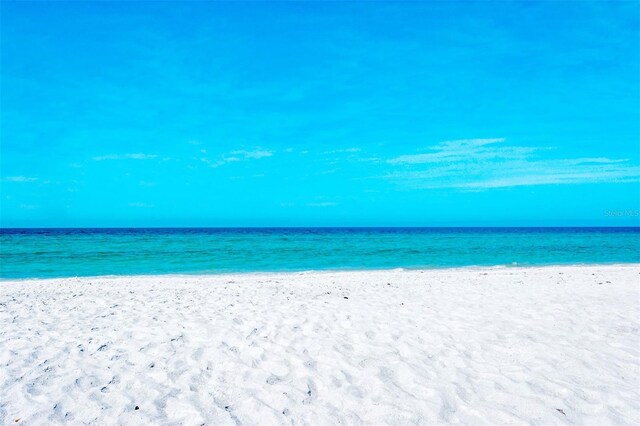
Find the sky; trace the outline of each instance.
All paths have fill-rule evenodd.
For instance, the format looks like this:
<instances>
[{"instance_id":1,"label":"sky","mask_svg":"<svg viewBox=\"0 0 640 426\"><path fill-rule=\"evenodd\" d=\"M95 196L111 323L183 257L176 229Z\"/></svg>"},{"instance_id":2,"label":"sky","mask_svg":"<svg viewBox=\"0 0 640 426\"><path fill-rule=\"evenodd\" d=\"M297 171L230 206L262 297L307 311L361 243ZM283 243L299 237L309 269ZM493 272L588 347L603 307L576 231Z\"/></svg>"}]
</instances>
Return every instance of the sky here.
<instances>
[{"instance_id":1,"label":"sky","mask_svg":"<svg viewBox=\"0 0 640 426\"><path fill-rule=\"evenodd\" d=\"M7 227L230 226L640 226L640 3L636 2L217 2L1 2L0 129L0 226Z\"/></svg>"}]
</instances>

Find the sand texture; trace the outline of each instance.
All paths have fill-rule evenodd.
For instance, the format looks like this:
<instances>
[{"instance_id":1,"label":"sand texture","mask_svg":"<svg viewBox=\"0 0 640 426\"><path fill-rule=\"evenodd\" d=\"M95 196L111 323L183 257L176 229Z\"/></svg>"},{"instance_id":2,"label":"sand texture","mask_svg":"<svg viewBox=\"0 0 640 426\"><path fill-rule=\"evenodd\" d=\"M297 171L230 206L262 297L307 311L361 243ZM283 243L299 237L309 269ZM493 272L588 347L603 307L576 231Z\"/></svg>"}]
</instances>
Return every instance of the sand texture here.
<instances>
[{"instance_id":1,"label":"sand texture","mask_svg":"<svg viewBox=\"0 0 640 426\"><path fill-rule=\"evenodd\" d=\"M184 424L189 425L314 424L640 424L640 265L611 265L520 268L478 268L414 271L309 272L305 273L81 278L0 282L0 424Z\"/></svg>"}]
</instances>

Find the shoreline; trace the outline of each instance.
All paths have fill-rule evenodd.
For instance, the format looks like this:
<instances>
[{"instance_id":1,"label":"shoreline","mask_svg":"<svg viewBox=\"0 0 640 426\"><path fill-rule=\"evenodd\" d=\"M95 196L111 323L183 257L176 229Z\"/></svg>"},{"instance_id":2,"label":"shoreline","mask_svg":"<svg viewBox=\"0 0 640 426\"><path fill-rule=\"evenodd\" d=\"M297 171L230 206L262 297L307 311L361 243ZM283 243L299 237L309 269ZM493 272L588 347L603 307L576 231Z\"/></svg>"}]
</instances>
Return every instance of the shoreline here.
<instances>
[{"instance_id":1,"label":"shoreline","mask_svg":"<svg viewBox=\"0 0 640 426\"><path fill-rule=\"evenodd\" d=\"M597 262L595 263L539 264L529 265L479 265L414 268L399 267L391 268L355 269L324 269L268 271L270 270L259 271L211 272L143 274L99 275L66 276L54 277L36 277L0 278L0 285L8 283L19 282L50 281L57 280L112 279L151 278L180 278L242 276L295 276L313 274L356 273L368 273L377 272L381 273L392 272L420 272L445 271L504 270L537 269L552 268L609 267L640 267L640 262L621 262L607 263Z\"/></svg>"},{"instance_id":2,"label":"shoreline","mask_svg":"<svg viewBox=\"0 0 640 426\"><path fill-rule=\"evenodd\" d=\"M640 412L640 264L615 265L343 271L267 274L120 276L11 281L0 286L0 424L116 423L129 424L460 424L639 424Z\"/></svg>"}]
</instances>

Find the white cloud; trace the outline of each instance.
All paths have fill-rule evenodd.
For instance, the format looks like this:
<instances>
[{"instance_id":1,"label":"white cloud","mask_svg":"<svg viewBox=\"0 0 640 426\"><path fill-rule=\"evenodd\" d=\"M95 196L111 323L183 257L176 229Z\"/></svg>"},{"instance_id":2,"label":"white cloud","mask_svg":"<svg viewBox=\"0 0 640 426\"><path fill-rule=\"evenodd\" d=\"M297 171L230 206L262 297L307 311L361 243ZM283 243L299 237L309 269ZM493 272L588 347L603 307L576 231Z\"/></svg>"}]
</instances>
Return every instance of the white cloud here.
<instances>
[{"instance_id":1,"label":"white cloud","mask_svg":"<svg viewBox=\"0 0 640 426\"><path fill-rule=\"evenodd\" d=\"M361 149L357 147L348 147L350 148L338 149L334 150L324 151L323 154L330 154L349 153L356 153L361 151Z\"/></svg>"},{"instance_id":2,"label":"white cloud","mask_svg":"<svg viewBox=\"0 0 640 426\"><path fill-rule=\"evenodd\" d=\"M251 151L243 150L235 150L223 155L220 159L216 160L211 160L205 157L199 159L211 167L216 168L224 165L230 163L259 159L270 157L274 154L272 151L260 149L256 149Z\"/></svg>"},{"instance_id":3,"label":"white cloud","mask_svg":"<svg viewBox=\"0 0 640 426\"><path fill-rule=\"evenodd\" d=\"M404 155L390 159L386 162L402 169L389 173L383 177L412 188L451 188L484 189L524 186L614 182L637 182L640 178L640 167L630 163L629 159L614 159L603 157L594 157L555 159L541 158L540 154L549 148L513 146L502 144L506 140L497 138L450 141L431 147L428 153Z\"/></svg>"},{"instance_id":4,"label":"white cloud","mask_svg":"<svg viewBox=\"0 0 640 426\"><path fill-rule=\"evenodd\" d=\"M34 182L38 180L39 179L35 177L23 176L9 176L4 179L5 181L10 182L25 183L29 183Z\"/></svg>"},{"instance_id":5,"label":"white cloud","mask_svg":"<svg viewBox=\"0 0 640 426\"><path fill-rule=\"evenodd\" d=\"M229 154L240 157L244 159L258 159L272 156L273 153L271 151L263 150L255 150L251 151L241 150L236 150L238 151L233 151Z\"/></svg>"},{"instance_id":6,"label":"white cloud","mask_svg":"<svg viewBox=\"0 0 640 426\"><path fill-rule=\"evenodd\" d=\"M502 158L511 157L521 157L533 151L530 148L503 146L496 148L494 144L505 142L505 138L493 138L491 139L472 139L448 141L429 148L431 152L418 154L404 155L388 160L390 164L416 164L449 161L449 162L462 160L466 158L473 158L477 159L486 158L496 158L497 155Z\"/></svg>"},{"instance_id":7,"label":"white cloud","mask_svg":"<svg viewBox=\"0 0 640 426\"><path fill-rule=\"evenodd\" d=\"M312 207L328 207L335 206L338 204L335 202L314 202L310 203L307 203L307 206Z\"/></svg>"},{"instance_id":8,"label":"white cloud","mask_svg":"<svg viewBox=\"0 0 640 426\"><path fill-rule=\"evenodd\" d=\"M148 160L157 158L157 155L153 154L135 153L131 153L127 154L112 154L100 156L96 156L91 159L96 161L115 160L133 159L134 160Z\"/></svg>"},{"instance_id":9,"label":"white cloud","mask_svg":"<svg viewBox=\"0 0 640 426\"><path fill-rule=\"evenodd\" d=\"M560 160L544 160L512 165L511 169L487 179L460 183L458 187L483 189L522 186L559 184L569 184L615 182L620 183L637 181L640 176L640 167L627 164L627 160L597 159L586 158L582 159Z\"/></svg>"}]
</instances>

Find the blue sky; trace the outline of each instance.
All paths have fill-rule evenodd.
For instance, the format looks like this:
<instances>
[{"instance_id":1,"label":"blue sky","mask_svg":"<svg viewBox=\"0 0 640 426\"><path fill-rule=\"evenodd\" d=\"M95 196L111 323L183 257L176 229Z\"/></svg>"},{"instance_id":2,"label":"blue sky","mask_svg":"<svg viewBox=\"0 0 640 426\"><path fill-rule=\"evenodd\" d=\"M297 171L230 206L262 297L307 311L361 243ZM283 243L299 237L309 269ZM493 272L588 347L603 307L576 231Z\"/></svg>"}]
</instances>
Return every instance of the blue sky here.
<instances>
[{"instance_id":1,"label":"blue sky","mask_svg":"<svg viewBox=\"0 0 640 426\"><path fill-rule=\"evenodd\" d=\"M2 3L0 208L2 226L310 226L640 225L640 83L639 6L638 2L439 3L314 3L26 2Z\"/></svg>"}]
</instances>

